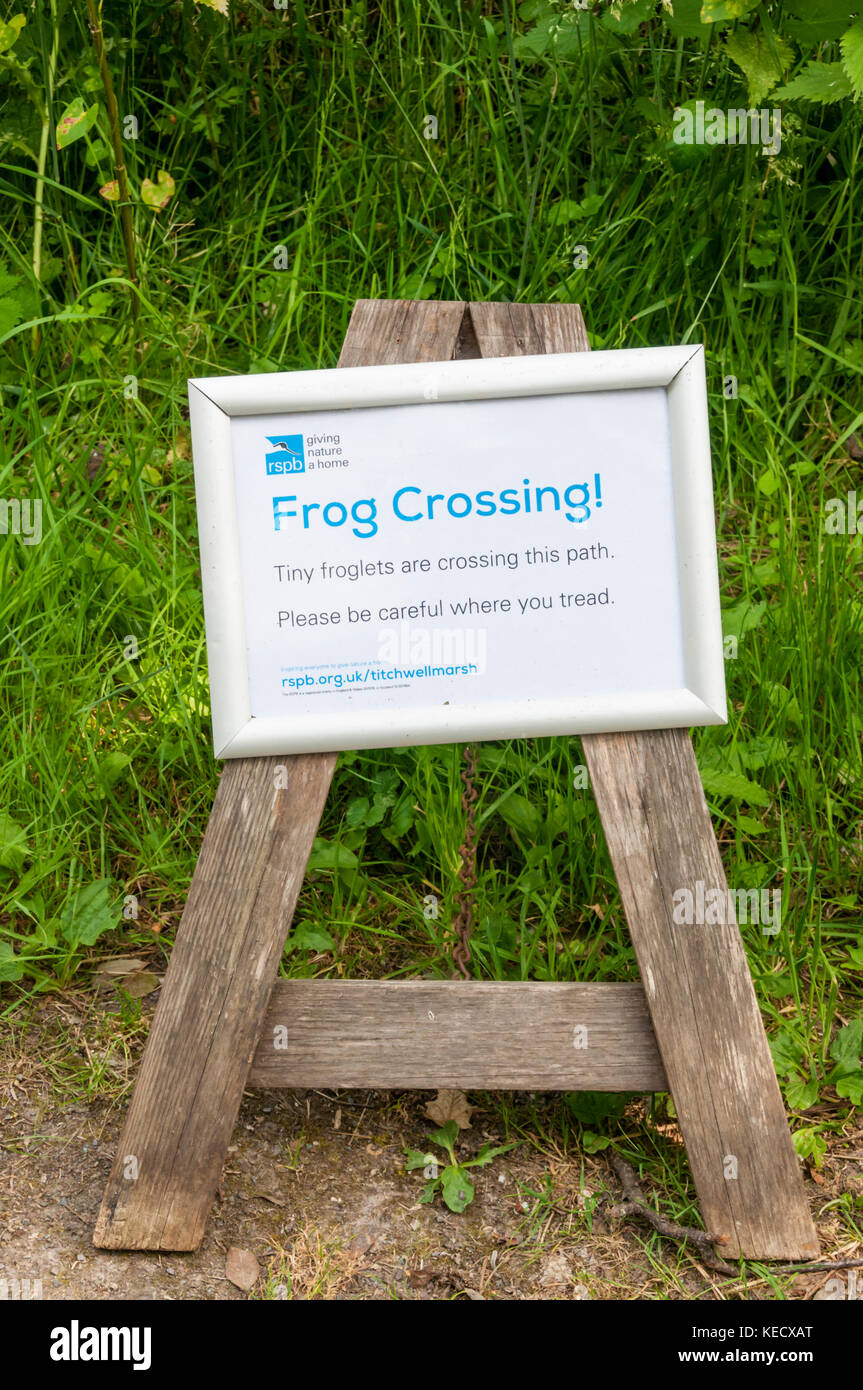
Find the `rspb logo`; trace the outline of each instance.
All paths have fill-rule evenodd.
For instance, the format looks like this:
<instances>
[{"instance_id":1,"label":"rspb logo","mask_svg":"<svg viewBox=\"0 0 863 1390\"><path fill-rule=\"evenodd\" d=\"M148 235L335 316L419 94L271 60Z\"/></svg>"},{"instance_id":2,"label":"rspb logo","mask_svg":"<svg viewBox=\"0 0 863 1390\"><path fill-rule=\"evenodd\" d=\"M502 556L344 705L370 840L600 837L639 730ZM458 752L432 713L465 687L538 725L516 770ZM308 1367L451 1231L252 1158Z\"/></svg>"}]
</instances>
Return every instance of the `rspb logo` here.
<instances>
[{"instance_id":1,"label":"rspb logo","mask_svg":"<svg viewBox=\"0 0 863 1390\"><path fill-rule=\"evenodd\" d=\"M265 454L267 476L305 472L304 442L302 434L291 435L267 436L268 441L276 447Z\"/></svg>"}]
</instances>

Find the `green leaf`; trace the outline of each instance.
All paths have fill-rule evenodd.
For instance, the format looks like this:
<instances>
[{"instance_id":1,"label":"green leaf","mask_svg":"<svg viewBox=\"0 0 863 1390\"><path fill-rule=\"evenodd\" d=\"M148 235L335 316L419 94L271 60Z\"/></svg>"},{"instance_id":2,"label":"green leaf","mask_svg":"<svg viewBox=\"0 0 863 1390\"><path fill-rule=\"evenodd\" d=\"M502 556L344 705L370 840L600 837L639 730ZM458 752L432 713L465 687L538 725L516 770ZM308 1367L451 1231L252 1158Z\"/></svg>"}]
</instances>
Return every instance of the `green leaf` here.
<instances>
[{"instance_id":1,"label":"green leaf","mask_svg":"<svg viewBox=\"0 0 863 1390\"><path fill-rule=\"evenodd\" d=\"M799 41L804 48L817 48L827 40L839 38L853 18L859 14L859 0L786 0L783 10L782 29L790 37Z\"/></svg>"},{"instance_id":2,"label":"green leaf","mask_svg":"<svg viewBox=\"0 0 863 1390\"><path fill-rule=\"evenodd\" d=\"M844 1076L835 1083L837 1094L842 1098L850 1100L853 1105L858 1106L863 1105L863 1070L858 1070L857 1072Z\"/></svg>"},{"instance_id":3,"label":"green leaf","mask_svg":"<svg viewBox=\"0 0 863 1390\"><path fill-rule=\"evenodd\" d=\"M86 109L83 98L78 97L68 105L57 123L56 136L57 150L64 149L88 132L96 122L99 112L98 103Z\"/></svg>"},{"instance_id":4,"label":"green leaf","mask_svg":"<svg viewBox=\"0 0 863 1390\"><path fill-rule=\"evenodd\" d=\"M434 1199L437 1190L441 1183L441 1178L430 1180L425 1187L418 1201L424 1204L431 1203Z\"/></svg>"},{"instance_id":5,"label":"green leaf","mask_svg":"<svg viewBox=\"0 0 863 1390\"><path fill-rule=\"evenodd\" d=\"M587 1153L594 1153L602 1150L611 1145L612 1141L610 1137L600 1135L590 1130L584 1130L581 1139L582 1146Z\"/></svg>"},{"instance_id":6,"label":"green leaf","mask_svg":"<svg viewBox=\"0 0 863 1390\"><path fill-rule=\"evenodd\" d=\"M841 37L840 46L842 54L842 64L856 96L863 96L863 19L860 19Z\"/></svg>"},{"instance_id":7,"label":"green leaf","mask_svg":"<svg viewBox=\"0 0 863 1390\"><path fill-rule=\"evenodd\" d=\"M782 481L780 476L769 467L761 474L757 480L758 489L767 496L771 496L779 489Z\"/></svg>"},{"instance_id":8,"label":"green leaf","mask_svg":"<svg viewBox=\"0 0 863 1390\"><path fill-rule=\"evenodd\" d=\"M415 816L414 804L410 793L405 793L394 809L388 825L383 832L388 840L394 842L399 839L410 829L414 822Z\"/></svg>"},{"instance_id":9,"label":"green leaf","mask_svg":"<svg viewBox=\"0 0 863 1390\"><path fill-rule=\"evenodd\" d=\"M824 63L810 61L802 72L789 83L776 90L773 95L775 100L792 100L797 99L825 104L840 100L853 94L853 88L842 62Z\"/></svg>"},{"instance_id":10,"label":"green leaf","mask_svg":"<svg viewBox=\"0 0 863 1390\"><path fill-rule=\"evenodd\" d=\"M131 758L127 755L118 751L112 751L101 760L98 766L95 779L97 788L103 795L107 794L120 778L125 770L131 763Z\"/></svg>"},{"instance_id":11,"label":"green leaf","mask_svg":"<svg viewBox=\"0 0 863 1390\"><path fill-rule=\"evenodd\" d=\"M358 867L360 862L356 856L343 845L319 837L314 840L313 848L307 865L307 869L354 869Z\"/></svg>"},{"instance_id":12,"label":"green leaf","mask_svg":"<svg viewBox=\"0 0 863 1390\"><path fill-rule=\"evenodd\" d=\"M85 153L85 163L90 168L97 168L101 162L110 156L110 151L102 139L98 139L89 145Z\"/></svg>"},{"instance_id":13,"label":"green leaf","mask_svg":"<svg viewBox=\"0 0 863 1390\"><path fill-rule=\"evenodd\" d=\"M4 813L0 812L0 868L11 869L15 874L19 873L28 854L28 842L22 827L9 816Z\"/></svg>"},{"instance_id":14,"label":"green leaf","mask_svg":"<svg viewBox=\"0 0 863 1390\"><path fill-rule=\"evenodd\" d=\"M451 1152L458 1136L459 1130L458 1124L456 1120L450 1120L443 1126L437 1130L428 1134L430 1140Z\"/></svg>"},{"instance_id":15,"label":"green leaf","mask_svg":"<svg viewBox=\"0 0 863 1390\"><path fill-rule=\"evenodd\" d=\"M609 10L604 10L601 21L604 26L615 32L626 35L634 33L639 26L651 19L657 8L657 0L618 0Z\"/></svg>"},{"instance_id":16,"label":"green leaf","mask_svg":"<svg viewBox=\"0 0 863 1390\"><path fill-rule=\"evenodd\" d=\"M776 974L768 972L759 978L759 985L762 990L773 998L785 998L793 995L793 984L790 973L785 972Z\"/></svg>"},{"instance_id":17,"label":"green leaf","mask_svg":"<svg viewBox=\"0 0 863 1390\"><path fill-rule=\"evenodd\" d=\"M581 203L575 203L571 197L561 197L560 203L555 203L545 216L550 227L565 227L570 222L579 222L585 217L593 217L605 201L601 193L588 193L587 197L582 197Z\"/></svg>"},{"instance_id":18,"label":"green leaf","mask_svg":"<svg viewBox=\"0 0 863 1390\"><path fill-rule=\"evenodd\" d=\"M859 1069L861 1052L863 1052L863 1017L853 1020L838 1031L830 1047L830 1055L837 1064L833 1075L854 1072Z\"/></svg>"},{"instance_id":19,"label":"green leaf","mask_svg":"<svg viewBox=\"0 0 863 1390\"><path fill-rule=\"evenodd\" d=\"M0 940L0 983L16 982L21 978L24 972L10 943Z\"/></svg>"},{"instance_id":20,"label":"green leaf","mask_svg":"<svg viewBox=\"0 0 863 1390\"><path fill-rule=\"evenodd\" d=\"M515 948L517 941L517 926L505 913L498 911L489 914L480 919L479 926L480 932L485 935L492 944L503 950L510 950Z\"/></svg>"},{"instance_id":21,"label":"green leaf","mask_svg":"<svg viewBox=\"0 0 863 1390\"><path fill-rule=\"evenodd\" d=\"M803 1047L797 1038L787 1029L783 1029L768 1040L776 1071L779 1075L786 1076L798 1069L803 1056Z\"/></svg>"},{"instance_id":22,"label":"green leaf","mask_svg":"<svg viewBox=\"0 0 863 1390\"><path fill-rule=\"evenodd\" d=\"M449 1165L443 1171L441 1178L443 1196L445 1203L450 1210L457 1213L463 1212L474 1196L474 1188L463 1169L456 1165Z\"/></svg>"},{"instance_id":23,"label":"green leaf","mask_svg":"<svg viewBox=\"0 0 863 1390\"><path fill-rule=\"evenodd\" d=\"M701 773L704 790L713 796L740 799L750 804L766 807L770 805L771 798L767 792L757 784L740 774L732 772L723 772L710 768L704 768Z\"/></svg>"},{"instance_id":24,"label":"green leaf","mask_svg":"<svg viewBox=\"0 0 863 1390\"><path fill-rule=\"evenodd\" d=\"M702 0L673 0L672 14L663 10L663 17L671 33L677 37L702 37L705 32L704 26L701 20L701 10Z\"/></svg>"},{"instance_id":25,"label":"green leaf","mask_svg":"<svg viewBox=\"0 0 863 1390\"><path fill-rule=\"evenodd\" d=\"M785 1092L786 1098L790 1107L795 1110L806 1110L817 1101L819 1092L819 1083L817 1078L808 1078L796 1076L786 1083Z\"/></svg>"},{"instance_id":26,"label":"green leaf","mask_svg":"<svg viewBox=\"0 0 863 1390\"><path fill-rule=\"evenodd\" d=\"M110 904L110 879L101 879L79 889L66 905L60 915L61 934L72 946L91 945L103 934L119 925L119 908Z\"/></svg>"},{"instance_id":27,"label":"green leaf","mask_svg":"<svg viewBox=\"0 0 863 1390\"><path fill-rule=\"evenodd\" d=\"M367 825L370 808L370 800L364 796L352 800L348 805L345 817L346 823L349 828L354 828Z\"/></svg>"},{"instance_id":28,"label":"green leaf","mask_svg":"<svg viewBox=\"0 0 863 1390\"><path fill-rule=\"evenodd\" d=\"M14 328L36 315L38 308L38 299L28 283L20 277L10 273L6 269L0 268L0 336L4 335Z\"/></svg>"},{"instance_id":29,"label":"green leaf","mask_svg":"<svg viewBox=\"0 0 863 1390\"><path fill-rule=\"evenodd\" d=\"M735 825L745 832L753 835L766 834L767 828L760 820L739 812L735 819Z\"/></svg>"},{"instance_id":30,"label":"green leaf","mask_svg":"<svg viewBox=\"0 0 863 1390\"><path fill-rule=\"evenodd\" d=\"M767 609L766 601L754 602L750 599L743 599L731 608L722 611L722 629L723 637L732 636L740 639L748 632L758 627L763 619Z\"/></svg>"},{"instance_id":31,"label":"green leaf","mask_svg":"<svg viewBox=\"0 0 863 1390\"><path fill-rule=\"evenodd\" d=\"M795 725L799 728L803 722L798 700L786 686L775 682L765 681L764 685L770 704L779 715Z\"/></svg>"},{"instance_id":32,"label":"green leaf","mask_svg":"<svg viewBox=\"0 0 863 1390\"><path fill-rule=\"evenodd\" d=\"M5 22L0 22L0 53L8 51L17 40L26 22L25 16L20 13Z\"/></svg>"},{"instance_id":33,"label":"green leaf","mask_svg":"<svg viewBox=\"0 0 863 1390\"><path fill-rule=\"evenodd\" d=\"M726 41L726 51L736 65L743 71L748 83L748 99L751 106L758 106L781 78L794 59L794 52L790 44L778 36L771 39L766 36L742 29L733 32Z\"/></svg>"},{"instance_id":34,"label":"green leaf","mask_svg":"<svg viewBox=\"0 0 863 1390\"><path fill-rule=\"evenodd\" d=\"M434 1155L414 1150L406 1150L406 1162L405 1167L406 1171L412 1171L425 1168L437 1161Z\"/></svg>"},{"instance_id":35,"label":"green leaf","mask_svg":"<svg viewBox=\"0 0 863 1390\"><path fill-rule=\"evenodd\" d=\"M498 807L499 812L505 822L517 832L534 842L540 837L542 826L542 818L538 808L526 798L512 791L504 799Z\"/></svg>"},{"instance_id":36,"label":"green leaf","mask_svg":"<svg viewBox=\"0 0 863 1390\"><path fill-rule=\"evenodd\" d=\"M474 1158L462 1164L461 1167L486 1166L492 1162L494 1158L512 1150L517 1144L517 1140L501 1146L492 1147L490 1143L484 1144L477 1153Z\"/></svg>"},{"instance_id":37,"label":"green leaf","mask_svg":"<svg viewBox=\"0 0 863 1390\"><path fill-rule=\"evenodd\" d=\"M174 195L175 185L173 178L164 170L158 170L156 185L149 179L143 180L141 186L141 197L144 204L156 211L162 211Z\"/></svg>"},{"instance_id":38,"label":"green leaf","mask_svg":"<svg viewBox=\"0 0 863 1390\"><path fill-rule=\"evenodd\" d=\"M759 4L761 0L703 0L700 16L702 22L706 24L733 21L743 17L751 11Z\"/></svg>"},{"instance_id":39,"label":"green leaf","mask_svg":"<svg viewBox=\"0 0 863 1390\"><path fill-rule=\"evenodd\" d=\"M334 949L336 944L331 935L323 929L306 923L300 923L289 937L286 943L286 950L303 950L330 951Z\"/></svg>"},{"instance_id":40,"label":"green leaf","mask_svg":"<svg viewBox=\"0 0 863 1390\"><path fill-rule=\"evenodd\" d=\"M535 26L525 34L516 37L513 44L514 57L523 61L530 61L542 57L557 59L578 59L589 41L591 16L587 11L567 9L562 12L548 5L543 16Z\"/></svg>"},{"instance_id":41,"label":"green leaf","mask_svg":"<svg viewBox=\"0 0 863 1390\"><path fill-rule=\"evenodd\" d=\"M798 1157L810 1160L815 1167L820 1167L826 1154L826 1139L815 1126L799 1129L793 1136L793 1144Z\"/></svg>"},{"instance_id":42,"label":"green leaf","mask_svg":"<svg viewBox=\"0 0 863 1390\"><path fill-rule=\"evenodd\" d=\"M608 1118L619 1119L624 1113L628 1097L622 1093L572 1092L565 1094L564 1100L568 1110L582 1124L594 1126Z\"/></svg>"},{"instance_id":43,"label":"green leaf","mask_svg":"<svg viewBox=\"0 0 863 1390\"><path fill-rule=\"evenodd\" d=\"M559 226L568 224L571 220L580 220L584 215L579 203L571 199L564 198L550 208L546 214L545 219L550 226Z\"/></svg>"}]
</instances>

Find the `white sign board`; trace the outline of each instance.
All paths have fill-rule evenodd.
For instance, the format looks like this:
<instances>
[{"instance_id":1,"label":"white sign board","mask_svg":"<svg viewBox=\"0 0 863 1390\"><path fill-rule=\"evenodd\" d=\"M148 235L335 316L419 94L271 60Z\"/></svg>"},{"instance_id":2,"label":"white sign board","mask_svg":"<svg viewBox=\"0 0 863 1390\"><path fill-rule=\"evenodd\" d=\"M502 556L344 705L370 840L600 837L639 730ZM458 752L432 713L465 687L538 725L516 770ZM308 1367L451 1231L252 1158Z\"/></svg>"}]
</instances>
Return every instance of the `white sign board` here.
<instances>
[{"instance_id":1,"label":"white sign board","mask_svg":"<svg viewBox=\"0 0 863 1390\"><path fill-rule=\"evenodd\" d=\"M725 720L725 693L702 349L687 347L202 379L189 382L215 749L223 757L719 723Z\"/></svg>"}]
</instances>

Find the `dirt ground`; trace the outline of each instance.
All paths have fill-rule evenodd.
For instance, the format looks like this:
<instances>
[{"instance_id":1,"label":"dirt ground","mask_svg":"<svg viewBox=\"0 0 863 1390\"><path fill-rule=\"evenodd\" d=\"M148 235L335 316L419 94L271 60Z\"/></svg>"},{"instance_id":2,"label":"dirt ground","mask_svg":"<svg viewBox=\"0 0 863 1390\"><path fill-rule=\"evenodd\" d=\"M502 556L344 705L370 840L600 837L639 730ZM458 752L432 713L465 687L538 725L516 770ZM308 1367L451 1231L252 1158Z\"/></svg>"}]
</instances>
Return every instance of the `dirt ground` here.
<instances>
[{"instance_id":1,"label":"dirt ground","mask_svg":"<svg viewBox=\"0 0 863 1390\"><path fill-rule=\"evenodd\" d=\"M264 1299L528 1300L777 1298L780 1289L793 1299L826 1298L827 1272L766 1277L763 1265L731 1279L708 1269L696 1250L659 1237L635 1221L617 1222L607 1210L622 1194L606 1154L563 1153L542 1122L543 1109L556 1098L511 1098L510 1117L528 1137L489 1166L474 1170L476 1198L462 1215L419 1202L423 1174L404 1172L404 1148L427 1148L426 1133L436 1127L422 1114L433 1093L247 1092L202 1247L191 1255L97 1251L91 1235L153 1003L139 1020L84 995L44 999L13 1020L0 1060L3 1118L0 1145L0 1297L40 1296L45 1299ZM863 1126L838 1137L819 1174L805 1178L826 1259L863 1259L863 1242L850 1240L836 1206L863 1197ZM462 1159L488 1141L507 1140L500 1104L477 1110L459 1145ZM232 1246L231 1269L239 1262L241 1288L225 1273ZM663 1209L663 1194L646 1186L647 1196Z\"/></svg>"}]
</instances>

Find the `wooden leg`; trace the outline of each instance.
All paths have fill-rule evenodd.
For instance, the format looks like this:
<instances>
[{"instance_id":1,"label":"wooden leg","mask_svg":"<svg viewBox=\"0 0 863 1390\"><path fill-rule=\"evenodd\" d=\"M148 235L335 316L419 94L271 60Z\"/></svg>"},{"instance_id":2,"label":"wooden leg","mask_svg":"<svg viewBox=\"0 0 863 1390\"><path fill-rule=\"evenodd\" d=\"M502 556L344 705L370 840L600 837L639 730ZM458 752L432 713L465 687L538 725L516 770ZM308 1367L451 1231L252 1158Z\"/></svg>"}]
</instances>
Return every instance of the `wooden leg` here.
<instances>
[{"instance_id":1,"label":"wooden leg","mask_svg":"<svg viewBox=\"0 0 863 1390\"><path fill-rule=\"evenodd\" d=\"M223 771L117 1153L95 1229L94 1243L101 1248L186 1250L197 1249L217 1186L294 908L335 765L336 754L229 761ZM287 769L287 787L279 790L280 767Z\"/></svg>"},{"instance_id":2,"label":"wooden leg","mask_svg":"<svg viewBox=\"0 0 863 1390\"><path fill-rule=\"evenodd\" d=\"M673 892L698 884L725 890L724 873L688 730L585 736L583 747L636 953L656 1037L669 1082L707 1229L728 1237L722 1252L730 1257L805 1259L818 1255L819 1247L738 928L733 921L721 926L678 926L673 923ZM470 310L482 356L585 350L590 346L578 306L471 305Z\"/></svg>"},{"instance_id":3,"label":"wooden leg","mask_svg":"<svg viewBox=\"0 0 863 1390\"><path fill-rule=\"evenodd\" d=\"M100 1248L190 1250L198 1247L217 1186L306 866L335 765L334 753L293 757L229 761L224 768L120 1142L95 1229L94 1242ZM360 301L355 307L338 365L449 359L454 355L465 308L464 304Z\"/></svg>"},{"instance_id":4,"label":"wooden leg","mask_svg":"<svg viewBox=\"0 0 863 1390\"><path fill-rule=\"evenodd\" d=\"M819 1248L740 934L734 920L718 925L678 925L673 922L674 891L702 884L726 893L726 881L688 729L584 737L584 752L621 893L659 1048L665 1066L707 1230L727 1235L726 1255L766 1259L806 1259L818 1255Z\"/></svg>"}]
</instances>

